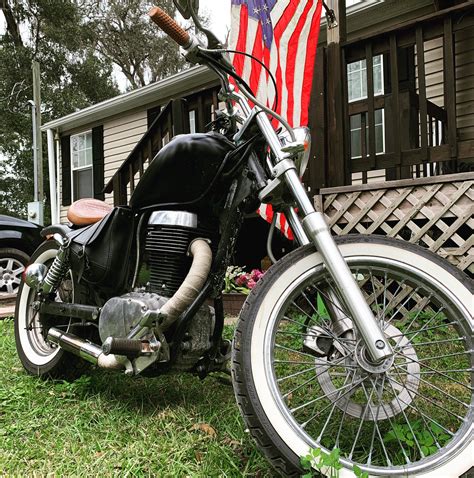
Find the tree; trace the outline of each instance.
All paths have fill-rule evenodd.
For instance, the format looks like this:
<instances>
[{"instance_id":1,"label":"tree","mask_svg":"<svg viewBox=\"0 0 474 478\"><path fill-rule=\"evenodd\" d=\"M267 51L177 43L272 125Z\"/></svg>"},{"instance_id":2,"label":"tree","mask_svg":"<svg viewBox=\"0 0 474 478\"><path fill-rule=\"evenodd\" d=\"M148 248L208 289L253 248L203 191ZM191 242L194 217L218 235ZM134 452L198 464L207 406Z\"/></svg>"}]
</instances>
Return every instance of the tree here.
<instances>
[{"instance_id":1,"label":"tree","mask_svg":"<svg viewBox=\"0 0 474 478\"><path fill-rule=\"evenodd\" d=\"M32 97L31 62L35 58L41 65L43 123L119 94L117 86L112 79L113 65L117 66L126 77L132 90L180 71L185 67L185 61L180 55L178 46L147 18L146 13L152 4L144 0L7 0L0 0L0 4L6 25L6 34L0 37L0 212L20 215L26 213L26 203L32 200L33 193L31 137L32 133L31 117L28 102ZM173 17L176 13L172 0L160 0L159 4ZM45 161L44 179L47 185L47 166Z\"/></svg>"},{"instance_id":2,"label":"tree","mask_svg":"<svg viewBox=\"0 0 474 478\"><path fill-rule=\"evenodd\" d=\"M25 215L27 201L32 201L33 193L31 137L32 133L31 117L28 102L32 97L32 84L31 63L34 58L40 62L41 68L43 122L59 117L116 95L120 92L112 79L112 63L96 53L85 28L87 21L78 2L71 0L18 0L3 2L2 11L6 24L6 31L0 40L0 213ZM47 164L43 176L47 179Z\"/></svg>"},{"instance_id":3,"label":"tree","mask_svg":"<svg viewBox=\"0 0 474 478\"><path fill-rule=\"evenodd\" d=\"M102 0L98 2L94 18L89 24L89 33L101 55L118 66L127 79L132 89L146 85L173 74L185 68L186 62L179 52L179 47L172 41L154 24L147 19L146 12L153 6L150 2L142 0L130 0L126 2L122 0ZM160 0L159 5L173 17L177 14L172 0Z\"/></svg>"}]
</instances>

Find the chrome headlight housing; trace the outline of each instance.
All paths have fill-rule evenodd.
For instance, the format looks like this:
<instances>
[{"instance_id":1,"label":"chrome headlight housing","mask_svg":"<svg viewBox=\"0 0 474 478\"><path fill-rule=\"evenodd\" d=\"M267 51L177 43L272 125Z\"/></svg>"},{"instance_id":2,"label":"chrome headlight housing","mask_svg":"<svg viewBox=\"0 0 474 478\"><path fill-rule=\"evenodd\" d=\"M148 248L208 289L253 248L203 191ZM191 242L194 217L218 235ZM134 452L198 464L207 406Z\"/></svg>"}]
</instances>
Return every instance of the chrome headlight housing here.
<instances>
[{"instance_id":1,"label":"chrome headlight housing","mask_svg":"<svg viewBox=\"0 0 474 478\"><path fill-rule=\"evenodd\" d=\"M279 135L279 137L282 143L282 150L291 154L296 165L300 178L303 176L307 168L309 161L311 146L311 137L309 128L305 127L292 128L296 138L295 142L292 141L290 136L287 131Z\"/></svg>"}]
</instances>

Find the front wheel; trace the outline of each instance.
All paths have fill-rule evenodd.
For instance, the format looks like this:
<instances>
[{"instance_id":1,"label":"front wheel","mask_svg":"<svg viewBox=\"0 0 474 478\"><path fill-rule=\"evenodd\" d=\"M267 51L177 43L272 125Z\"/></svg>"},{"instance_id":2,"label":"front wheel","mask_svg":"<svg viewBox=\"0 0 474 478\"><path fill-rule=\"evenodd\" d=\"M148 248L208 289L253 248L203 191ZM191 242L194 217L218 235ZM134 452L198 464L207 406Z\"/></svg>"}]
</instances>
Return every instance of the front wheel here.
<instances>
[{"instance_id":1,"label":"front wheel","mask_svg":"<svg viewBox=\"0 0 474 478\"><path fill-rule=\"evenodd\" d=\"M421 248L393 239L369 236L348 236L337 240L340 249L395 353L393 357L380 363L372 362L357 330L341 301L321 257L312 246L303 247L285 257L269 270L249 296L241 313L233 343L233 375L236 398L247 425L261 450L283 476L301 475L300 459L314 448L326 454L337 448L340 454L341 477L352 476L355 464L371 476L404 476L457 477L474 466L472 445L473 421L473 281L439 257Z\"/></svg>"}]
</instances>

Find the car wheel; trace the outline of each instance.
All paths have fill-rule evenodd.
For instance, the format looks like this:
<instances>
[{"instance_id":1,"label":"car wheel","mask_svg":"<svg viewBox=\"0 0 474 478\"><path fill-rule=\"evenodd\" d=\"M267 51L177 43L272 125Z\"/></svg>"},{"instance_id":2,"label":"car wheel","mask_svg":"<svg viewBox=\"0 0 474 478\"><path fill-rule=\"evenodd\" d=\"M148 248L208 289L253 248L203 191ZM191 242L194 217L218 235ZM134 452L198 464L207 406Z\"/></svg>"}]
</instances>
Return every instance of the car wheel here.
<instances>
[{"instance_id":1,"label":"car wheel","mask_svg":"<svg viewBox=\"0 0 474 478\"><path fill-rule=\"evenodd\" d=\"M0 294L17 294L21 281L21 277L26 265L28 264L29 256L20 250L13 248L0 248Z\"/></svg>"}]
</instances>

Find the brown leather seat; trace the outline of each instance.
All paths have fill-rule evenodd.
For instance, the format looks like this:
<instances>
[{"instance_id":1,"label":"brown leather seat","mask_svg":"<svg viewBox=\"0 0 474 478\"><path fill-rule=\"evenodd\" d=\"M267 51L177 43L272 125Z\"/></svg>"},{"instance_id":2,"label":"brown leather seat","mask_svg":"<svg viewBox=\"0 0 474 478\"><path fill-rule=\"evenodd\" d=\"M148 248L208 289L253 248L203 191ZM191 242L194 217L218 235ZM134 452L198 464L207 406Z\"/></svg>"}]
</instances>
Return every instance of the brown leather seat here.
<instances>
[{"instance_id":1,"label":"brown leather seat","mask_svg":"<svg viewBox=\"0 0 474 478\"><path fill-rule=\"evenodd\" d=\"M103 201L90 198L86 198L75 201L69 208L67 215L68 220L73 224L79 226L84 226L96 223L108 214L113 208Z\"/></svg>"}]
</instances>

